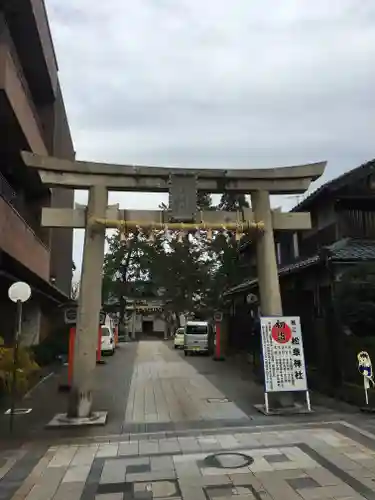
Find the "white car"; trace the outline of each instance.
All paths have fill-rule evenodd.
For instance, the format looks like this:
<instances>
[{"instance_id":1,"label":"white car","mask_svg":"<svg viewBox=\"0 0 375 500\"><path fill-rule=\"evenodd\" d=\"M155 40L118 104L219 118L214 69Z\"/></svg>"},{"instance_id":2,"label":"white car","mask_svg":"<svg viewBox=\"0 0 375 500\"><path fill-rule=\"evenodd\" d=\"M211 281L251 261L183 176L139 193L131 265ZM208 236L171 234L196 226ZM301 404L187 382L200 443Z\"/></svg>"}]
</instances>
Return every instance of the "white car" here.
<instances>
[{"instance_id":1,"label":"white car","mask_svg":"<svg viewBox=\"0 0 375 500\"><path fill-rule=\"evenodd\" d=\"M183 349L184 347L184 328L178 328L175 334L174 339L174 348L177 349Z\"/></svg>"},{"instance_id":2,"label":"white car","mask_svg":"<svg viewBox=\"0 0 375 500\"><path fill-rule=\"evenodd\" d=\"M114 334L110 326L102 326L101 329L102 336L101 339L101 352L102 354L106 354L113 355L115 351L115 341Z\"/></svg>"}]
</instances>

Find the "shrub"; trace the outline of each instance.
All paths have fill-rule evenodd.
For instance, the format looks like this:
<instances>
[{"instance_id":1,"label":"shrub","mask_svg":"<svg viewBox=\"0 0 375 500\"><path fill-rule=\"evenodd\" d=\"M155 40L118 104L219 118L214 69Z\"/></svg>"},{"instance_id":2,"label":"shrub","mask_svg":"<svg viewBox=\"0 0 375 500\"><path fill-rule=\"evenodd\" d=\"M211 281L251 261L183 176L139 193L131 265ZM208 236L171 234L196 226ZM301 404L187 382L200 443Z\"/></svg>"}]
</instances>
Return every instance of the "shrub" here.
<instances>
[{"instance_id":1,"label":"shrub","mask_svg":"<svg viewBox=\"0 0 375 500\"><path fill-rule=\"evenodd\" d=\"M38 364L34 360L29 350L19 346L18 353L16 387L16 392L20 394L27 391L32 377L38 372L39 368ZM4 347L3 339L0 338L0 390L4 393L10 393L12 386L13 368L14 360L13 348Z\"/></svg>"},{"instance_id":2,"label":"shrub","mask_svg":"<svg viewBox=\"0 0 375 500\"><path fill-rule=\"evenodd\" d=\"M45 366L50 364L54 362L59 355L66 355L68 352L68 348L69 330L67 326L57 329L47 337L39 344L32 347L32 351L33 351L36 362L41 366Z\"/></svg>"}]
</instances>

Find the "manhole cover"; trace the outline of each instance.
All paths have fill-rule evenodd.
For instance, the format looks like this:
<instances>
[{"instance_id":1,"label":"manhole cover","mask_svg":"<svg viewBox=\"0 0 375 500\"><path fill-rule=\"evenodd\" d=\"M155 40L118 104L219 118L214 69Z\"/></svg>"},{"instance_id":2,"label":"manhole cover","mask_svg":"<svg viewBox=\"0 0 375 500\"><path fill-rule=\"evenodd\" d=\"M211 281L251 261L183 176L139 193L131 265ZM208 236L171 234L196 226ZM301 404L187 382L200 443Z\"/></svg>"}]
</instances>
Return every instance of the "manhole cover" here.
<instances>
[{"instance_id":1,"label":"manhole cover","mask_svg":"<svg viewBox=\"0 0 375 500\"><path fill-rule=\"evenodd\" d=\"M32 409L30 408L25 409L23 408L15 408L13 411L13 415L20 415L27 414L31 413ZM12 414L11 413L11 409L9 409L3 414L8 415Z\"/></svg>"},{"instance_id":2,"label":"manhole cover","mask_svg":"<svg viewBox=\"0 0 375 500\"><path fill-rule=\"evenodd\" d=\"M231 401L227 398L208 398L207 401L209 403L227 403Z\"/></svg>"},{"instance_id":3,"label":"manhole cover","mask_svg":"<svg viewBox=\"0 0 375 500\"><path fill-rule=\"evenodd\" d=\"M233 469L246 467L252 464L255 461L252 457L242 453L234 453L221 452L223 453L218 453L207 456L203 461L204 465L208 467Z\"/></svg>"}]
</instances>

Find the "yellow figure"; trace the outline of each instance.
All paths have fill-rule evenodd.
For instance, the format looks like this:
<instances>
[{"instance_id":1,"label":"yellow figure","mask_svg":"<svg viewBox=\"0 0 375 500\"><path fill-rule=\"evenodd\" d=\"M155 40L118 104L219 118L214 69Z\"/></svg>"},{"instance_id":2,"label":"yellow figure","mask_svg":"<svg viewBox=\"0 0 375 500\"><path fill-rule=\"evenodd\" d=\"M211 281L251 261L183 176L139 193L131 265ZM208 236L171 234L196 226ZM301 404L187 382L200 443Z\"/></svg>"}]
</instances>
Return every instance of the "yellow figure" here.
<instances>
[{"instance_id":1,"label":"yellow figure","mask_svg":"<svg viewBox=\"0 0 375 500\"><path fill-rule=\"evenodd\" d=\"M374 387L375 383L373 379L372 367L372 363L369 354L365 351L360 351L357 356L358 364L358 369L361 374L372 383Z\"/></svg>"},{"instance_id":2,"label":"yellow figure","mask_svg":"<svg viewBox=\"0 0 375 500\"><path fill-rule=\"evenodd\" d=\"M372 364L369 354L365 351L362 351L357 354L358 366L359 371L363 377L365 394L366 405L370 404L369 403L368 392L367 392L371 385L374 387L375 383L373 379Z\"/></svg>"}]
</instances>

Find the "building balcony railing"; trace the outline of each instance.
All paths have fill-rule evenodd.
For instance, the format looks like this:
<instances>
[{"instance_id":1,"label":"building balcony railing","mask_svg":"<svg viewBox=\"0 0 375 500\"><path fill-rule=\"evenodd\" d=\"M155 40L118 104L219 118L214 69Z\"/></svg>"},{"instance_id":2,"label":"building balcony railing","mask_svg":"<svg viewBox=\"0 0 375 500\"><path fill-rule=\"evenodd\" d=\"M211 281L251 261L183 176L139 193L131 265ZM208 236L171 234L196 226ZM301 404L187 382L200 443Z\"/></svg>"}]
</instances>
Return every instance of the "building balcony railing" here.
<instances>
[{"instance_id":1,"label":"building balcony railing","mask_svg":"<svg viewBox=\"0 0 375 500\"><path fill-rule=\"evenodd\" d=\"M5 178L4 176L0 174L0 196L10 205L17 209L17 195L15 191Z\"/></svg>"},{"instance_id":2,"label":"building balcony railing","mask_svg":"<svg viewBox=\"0 0 375 500\"><path fill-rule=\"evenodd\" d=\"M0 173L0 248L38 275L46 280L49 280L50 256L50 252L47 246L37 235L28 221L30 216L20 197L4 177Z\"/></svg>"},{"instance_id":3,"label":"building balcony railing","mask_svg":"<svg viewBox=\"0 0 375 500\"><path fill-rule=\"evenodd\" d=\"M43 133L43 129L25 80L20 68L17 64L16 55L12 55L10 46L5 42L0 45L0 89L5 94L9 108L15 116L30 149L36 153L44 155L47 154L46 146Z\"/></svg>"},{"instance_id":4,"label":"building balcony railing","mask_svg":"<svg viewBox=\"0 0 375 500\"><path fill-rule=\"evenodd\" d=\"M30 210L28 210L24 203L22 198L14 189L4 176L0 172L0 197L10 205L19 216L28 225L35 236L44 247L49 248L42 239L38 236L37 231L40 227L39 221L37 221L35 216L32 216Z\"/></svg>"}]
</instances>

